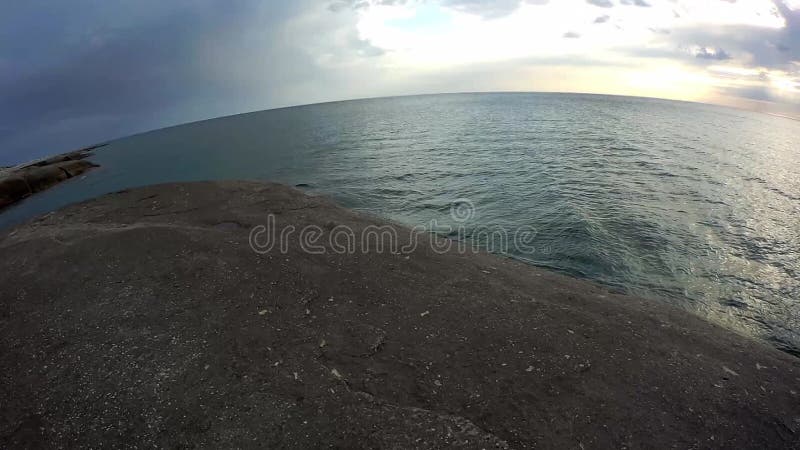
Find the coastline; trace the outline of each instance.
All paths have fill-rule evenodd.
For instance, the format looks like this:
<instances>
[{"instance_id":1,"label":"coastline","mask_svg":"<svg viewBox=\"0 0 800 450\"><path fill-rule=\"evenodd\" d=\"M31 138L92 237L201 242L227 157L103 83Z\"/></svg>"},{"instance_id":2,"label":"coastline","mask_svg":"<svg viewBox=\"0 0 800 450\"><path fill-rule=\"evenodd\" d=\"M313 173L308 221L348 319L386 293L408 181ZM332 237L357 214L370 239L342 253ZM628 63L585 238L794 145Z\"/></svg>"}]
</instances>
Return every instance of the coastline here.
<instances>
[{"instance_id":1,"label":"coastline","mask_svg":"<svg viewBox=\"0 0 800 450\"><path fill-rule=\"evenodd\" d=\"M284 252L255 253L249 243L250 231L273 213L279 226L318 226L324 233L341 224L356 230L388 223L338 207L329 200L277 184L233 181L168 184L132 189L74 205L0 233L0 281L6 300L1 314L0 359L6 371L0 403L9 411L0 424L0 442L12 447L27 443L81 445L138 443L163 446L214 445L306 446L477 446L639 447L658 442L664 447L790 447L800 442L800 360L667 305L610 292L601 286L489 254L436 253L424 245L407 255L379 252L311 254L292 244Z\"/></svg>"},{"instance_id":2,"label":"coastline","mask_svg":"<svg viewBox=\"0 0 800 450\"><path fill-rule=\"evenodd\" d=\"M98 144L88 147L31 161L14 166L0 167L0 213L6 207L23 200L32 195L50 188L71 178L76 177L98 166L87 160L95 149L103 147L108 144Z\"/></svg>"}]
</instances>

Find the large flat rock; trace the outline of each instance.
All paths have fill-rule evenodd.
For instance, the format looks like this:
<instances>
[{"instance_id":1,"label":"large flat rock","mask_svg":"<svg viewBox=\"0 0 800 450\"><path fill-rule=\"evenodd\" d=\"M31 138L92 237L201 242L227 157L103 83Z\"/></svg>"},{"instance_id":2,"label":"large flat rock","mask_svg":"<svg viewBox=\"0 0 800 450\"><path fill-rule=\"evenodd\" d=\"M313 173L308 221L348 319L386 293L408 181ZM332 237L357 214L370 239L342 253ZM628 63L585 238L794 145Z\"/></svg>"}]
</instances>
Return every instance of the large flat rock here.
<instances>
[{"instance_id":1,"label":"large flat rock","mask_svg":"<svg viewBox=\"0 0 800 450\"><path fill-rule=\"evenodd\" d=\"M343 224L357 232L380 221L337 207L331 201L279 185L250 182L209 182L152 186L118 193L69 207L0 235L0 447L197 446L215 448L341 447L348 448L534 447L589 448L797 448L800 444L800 360L657 302L613 294L605 288L491 255L438 254L423 242L412 254L304 252L294 239L284 255L277 249L258 255L249 245L250 229L275 214L277 227L318 225L325 236Z\"/></svg>"}]
</instances>

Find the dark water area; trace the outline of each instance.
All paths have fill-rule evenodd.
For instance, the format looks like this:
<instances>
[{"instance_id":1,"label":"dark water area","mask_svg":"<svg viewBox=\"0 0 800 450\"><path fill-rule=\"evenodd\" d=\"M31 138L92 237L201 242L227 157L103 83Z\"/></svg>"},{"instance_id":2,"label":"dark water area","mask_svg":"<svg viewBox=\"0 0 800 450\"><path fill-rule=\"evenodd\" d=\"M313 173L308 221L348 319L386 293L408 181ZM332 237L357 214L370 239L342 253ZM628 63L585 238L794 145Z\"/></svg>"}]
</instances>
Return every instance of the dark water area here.
<instances>
[{"instance_id":1,"label":"dark water area","mask_svg":"<svg viewBox=\"0 0 800 450\"><path fill-rule=\"evenodd\" d=\"M531 263L610 285L629 293L675 304L732 329L766 340L779 349L800 355L800 136L800 121L707 105L625 97L560 94L459 94L351 101L273 110L195 123L124 138L98 150L93 160L103 167L27 200L0 213L0 227L10 226L70 203L125 188L156 183L216 179L259 179L306 185L310 191L330 195L345 206L407 224L464 225L468 230L487 225L510 230L522 227L536 231L532 249L508 248L511 255ZM466 198L476 207L468 222L455 224L449 210L452 200Z\"/></svg>"}]
</instances>

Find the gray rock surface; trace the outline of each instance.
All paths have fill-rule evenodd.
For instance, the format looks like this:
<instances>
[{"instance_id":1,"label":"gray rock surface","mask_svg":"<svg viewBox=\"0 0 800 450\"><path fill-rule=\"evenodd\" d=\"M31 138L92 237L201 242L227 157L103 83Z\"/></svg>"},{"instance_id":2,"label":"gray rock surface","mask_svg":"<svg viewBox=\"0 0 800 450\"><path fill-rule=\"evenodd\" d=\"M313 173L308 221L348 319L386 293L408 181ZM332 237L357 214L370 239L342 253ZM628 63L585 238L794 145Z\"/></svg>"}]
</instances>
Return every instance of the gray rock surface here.
<instances>
[{"instance_id":1,"label":"gray rock surface","mask_svg":"<svg viewBox=\"0 0 800 450\"><path fill-rule=\"evenodd\" d=\"M280 185L249 182L208 182L152 186L113 194L66 208L0 234L0 447L110 447L303 448L332 446L346 448L798 448L800 444L800 363L798 359L657 302L614 294L602 287L491 255L436 254L425 244L409 255L374 252L308 254L294 240L285 252L254 253L247 242L251 227L266 223L268 214L275 214L277 227L318 225L326 234L340 224L358 231L381 221L337 207L331 201Z\"/></svg>"}]
</instances>

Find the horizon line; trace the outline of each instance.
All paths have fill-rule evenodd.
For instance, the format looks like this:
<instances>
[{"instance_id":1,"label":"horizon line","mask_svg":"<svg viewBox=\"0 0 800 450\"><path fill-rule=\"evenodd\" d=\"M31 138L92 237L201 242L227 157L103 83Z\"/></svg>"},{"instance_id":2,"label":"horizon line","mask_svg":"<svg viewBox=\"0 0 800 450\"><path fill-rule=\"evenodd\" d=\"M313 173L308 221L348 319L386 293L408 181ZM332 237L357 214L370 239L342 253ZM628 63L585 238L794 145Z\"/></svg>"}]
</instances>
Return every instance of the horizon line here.
<instances>
[{"instance_id":1,"label":"horizon line","mask_svg":"<svg viewBox=\"0 0 800 450\"><path fill-rule=\"evenodd\" d=\"M43 158L94 146L109 145L122 140L155 132L188 125L264 112L339 103L387 99L433 96L456 95L503 94L525 94L578 95L626 98L682 103L723 108L732 110L766 115L800 122L800 116L794 116L782 113L776 113L743 107L691 100L674 99L659 97L635 95L610 94L574 91L520 91L506 90L504 91L464 91L423 93L362 97L285 105L218 116L167 125L105 140L83 144L73 149L64 150L58 153L49 154ZM35 160L24 160L15 163L12 167Z\"/></svg>"},{"instance_id":2,"label":"horizon line","mask_svg":"<svg viewBox=\"0 0 800 450\"><path fill-rule=\"evenodd\" d=\"M800 122L800 116L794 116L782 113L776 113L736 106L692 100L674 99L650 96L613 94L571 91L524 91L502 90L500 91L461 91L405 94L359 97L344 99L330 100L308 103L303 103L272 107L263 109L253 110L179 123L135 133L88 145L110 144L119 140L177 127L209 121L265 112L329 104L373 100L432 96L491 94L543 94L600 96L664 101L716 107L777 117Z\"/></svg>"}]
</instances>

